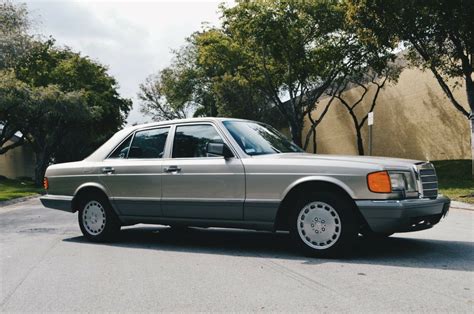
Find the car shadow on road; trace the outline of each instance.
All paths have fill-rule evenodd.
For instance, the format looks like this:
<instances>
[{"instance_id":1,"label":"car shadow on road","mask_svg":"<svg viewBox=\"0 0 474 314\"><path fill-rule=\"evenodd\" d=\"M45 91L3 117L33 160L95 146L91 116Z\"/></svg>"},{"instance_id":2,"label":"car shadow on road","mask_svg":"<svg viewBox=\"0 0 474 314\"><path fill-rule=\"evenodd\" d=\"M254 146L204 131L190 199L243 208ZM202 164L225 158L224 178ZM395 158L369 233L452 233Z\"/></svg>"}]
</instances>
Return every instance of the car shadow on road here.
<instances>
[{"instance_id":1,"label":"car shadow on road","mask_svg":"<svg viewBox=\"0 0 474 314\"><path fill-rule=\"evenodd\" d=\"M474 271L474 243L470 242L434 240L434 239L405 238L394 236L385 239L371 240L359 237L355 244L353 253L346 258L337 260L312 258L304 257L298 252L294 250L289 234L284 232L275 233L232 229L211 228L207 229L201 228L174 229L162 226L151 226L139 227L135 226L123 229L116 241L107 243L90 243L82 236L63 239L64 241L82 243L86 244L167 251L213 254L299 260L306 264L319 264L338 261L342 263L382 265L403 267L426 268L466 271Z\"/></svg>"}]
</instances>

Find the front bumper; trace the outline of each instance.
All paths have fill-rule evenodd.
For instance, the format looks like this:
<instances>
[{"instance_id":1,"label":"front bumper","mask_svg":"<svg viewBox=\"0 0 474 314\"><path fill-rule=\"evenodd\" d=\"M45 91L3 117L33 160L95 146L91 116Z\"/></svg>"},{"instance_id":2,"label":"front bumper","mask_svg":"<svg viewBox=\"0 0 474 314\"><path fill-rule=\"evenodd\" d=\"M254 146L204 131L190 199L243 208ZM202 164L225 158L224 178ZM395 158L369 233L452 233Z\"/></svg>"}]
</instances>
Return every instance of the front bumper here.
<instances>
[{"instance_id":1,"label":"front bumper","mask_svg":"<svg viewBox=\"0 0 474 314\"><path fill-rule=\"evenodd\" d=\"M395 200L358 200L356 203L362 215L372 231L384 233L405 232L421 230L427 229L438 223L449 211L450 199L443 196L439 196L435 199L417 199Z\"/></svg>"},{"instance_id":2,"label":"front bumper","mask_svg":"<svg viewBox=\"0 0 474 314\"><path fill-rule=\"evenodd\" d=\"M45 195L41 197L40 196L40 200L45 207L69 212L75 212L72 208L72 202L73 198L72 196L54 195Z\"/></svg>"}]
</instances>

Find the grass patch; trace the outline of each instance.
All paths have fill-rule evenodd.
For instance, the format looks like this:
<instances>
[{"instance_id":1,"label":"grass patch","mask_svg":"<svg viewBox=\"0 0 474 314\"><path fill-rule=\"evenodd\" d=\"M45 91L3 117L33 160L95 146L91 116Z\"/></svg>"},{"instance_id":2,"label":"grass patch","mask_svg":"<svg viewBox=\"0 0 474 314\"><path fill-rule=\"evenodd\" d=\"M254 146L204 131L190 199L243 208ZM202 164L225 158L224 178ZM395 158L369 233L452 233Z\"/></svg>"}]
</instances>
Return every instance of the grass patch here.
<instances>
[{"instance_id":1,"label":"grass patch","mask_svg":"<svg viewBox=\"0 0 474 314\"><path fill-rule=\"evenodd\" d=\"M434 166L436 167L439 183L439 192L442 194L447 196L453 200L474 204L474 181L472 178L472 160L444 160L442 161L433 161Z\"/></svg>"},{"instance_id":2,"label":"grass patch","mask_svg":"<svg viewBox=\"0 0 474 314\"><path fill-rule=\"evenodd\" d=\"M44 190L43 189L35 186L33 182L29 180L18 180L4 179L0 179L0 201L3 201L21 197L28 196L40 193Z\"/></svg>"}]
</instances>

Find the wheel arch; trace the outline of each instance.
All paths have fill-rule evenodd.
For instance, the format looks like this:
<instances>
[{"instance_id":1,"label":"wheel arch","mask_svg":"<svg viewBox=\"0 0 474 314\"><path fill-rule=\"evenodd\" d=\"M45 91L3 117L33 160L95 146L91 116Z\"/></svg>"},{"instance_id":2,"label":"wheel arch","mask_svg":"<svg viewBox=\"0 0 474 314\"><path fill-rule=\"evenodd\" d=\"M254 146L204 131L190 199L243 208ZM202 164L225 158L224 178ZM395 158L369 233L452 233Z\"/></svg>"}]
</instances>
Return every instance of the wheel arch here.
<instances>
[{"instance_id":1,"label":"wheel arch","mask_svg":"<svg viewBox=\"0 0 474 314\"><path fill-rule=\"evenodd\" d=\"M284 200L291 191L295 188L303 184L318 183L332 185L337 187L341 189L353 199L355 198L355 194L349 186L342 181L338 179L333 177L323 176L310 176L308 177L304 177L299 179L295 181L286 188L282 195L281 199Z\"/></svg>"},{"instance_id":2,"label":"wheel arch","mask_svg":"<svg viewBox=\"0 0 474 314\"><path fill-rule=\"evenodd\" d=\"M364 223L363 218L354 200L354 193L348 186L341 181L335 178L315 176L316 177L307 177L296 181L285 190L276 215L274 227L275 230L289 230L288 217L290 213L293 209L291 205L295 199L303 194L316 190L323 190L329 193L337 193L347 200L352 203L360 224Z\"/></svg>"},{"instance_id":3,"label":"wheel arch","mask_svg":"<svg viewBox=\"0 0 474 314\"><path fill-rule=\"evenodd\" d=\"M71 205L72 207L72 211L74 212L78 211L80 201L83 196L92 193L96 193L101 194L106 197L109 201L109 203L115 212L117 212L116 211L110 200L108 196L107 189L106 191L105 187L98 183L92 182L88 183L85 183L81 185L75 190Z\"/></svg>"}]
</instances>

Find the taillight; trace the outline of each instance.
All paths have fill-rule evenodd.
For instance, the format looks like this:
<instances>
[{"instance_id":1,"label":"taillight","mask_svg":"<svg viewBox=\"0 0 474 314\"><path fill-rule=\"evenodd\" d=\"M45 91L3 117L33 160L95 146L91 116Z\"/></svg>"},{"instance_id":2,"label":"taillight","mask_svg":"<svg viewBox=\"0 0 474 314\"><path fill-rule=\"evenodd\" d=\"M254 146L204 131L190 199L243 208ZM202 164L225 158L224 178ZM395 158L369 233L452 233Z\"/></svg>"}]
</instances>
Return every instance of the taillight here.
<instances>
[{"instance_id":1,"label":"taillight","mask_svg":"<svg viewBox=\"0 0 474 314\"><path fill-rule=\"evenodd\" d=\"M47 177L44 177L43 184L44 189L47 190L48 190L49 186L49 182Z\"/></svg>"},{"instance_id":2,"label":"taillight","mask_svg":"<svg viewBox=\"0 0 474 314\"><path fill-rule=\"evenodd\" d=\"M371 173L367 175L367 181L368 187L371 192L380 193L391 193L392 191L391 182L390 177L387 171L381 171L377 172Z\"/></svg>"}]
</instances>

